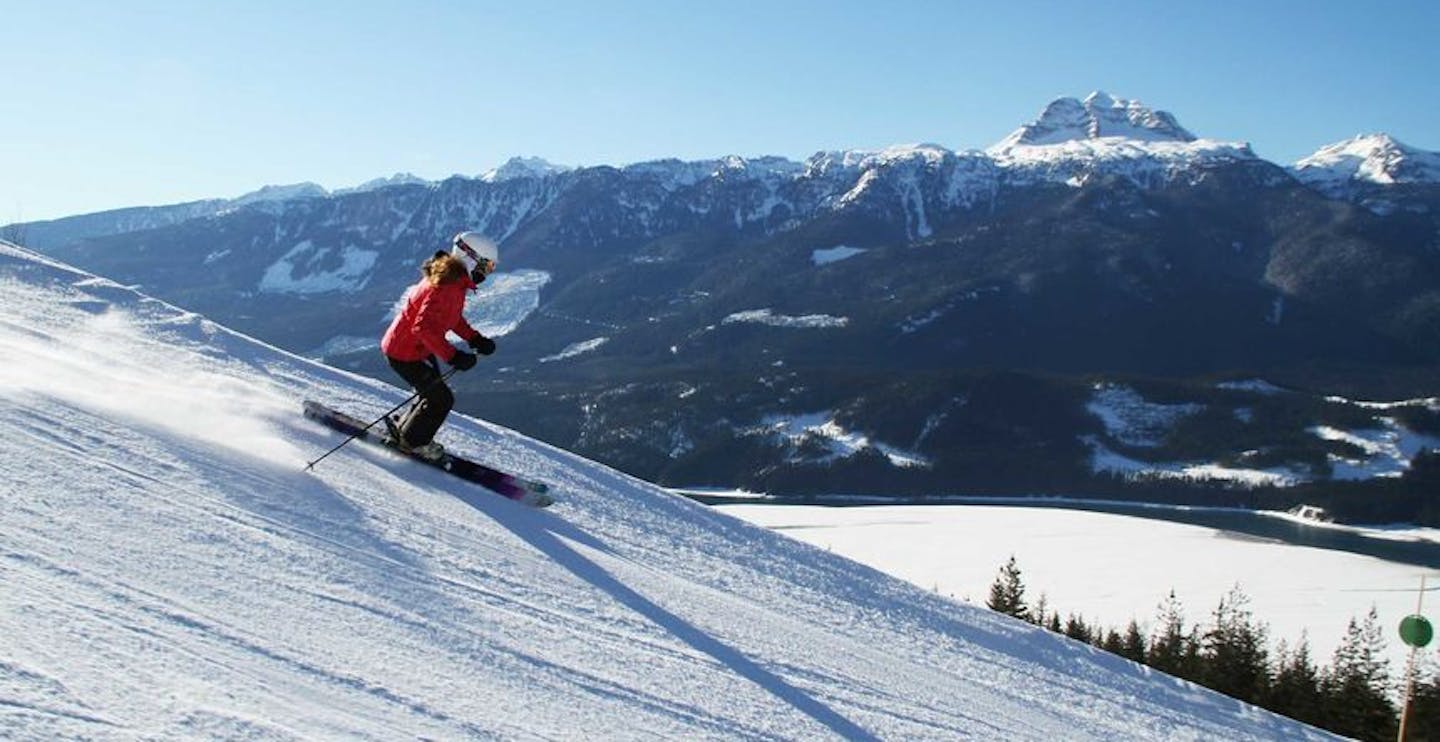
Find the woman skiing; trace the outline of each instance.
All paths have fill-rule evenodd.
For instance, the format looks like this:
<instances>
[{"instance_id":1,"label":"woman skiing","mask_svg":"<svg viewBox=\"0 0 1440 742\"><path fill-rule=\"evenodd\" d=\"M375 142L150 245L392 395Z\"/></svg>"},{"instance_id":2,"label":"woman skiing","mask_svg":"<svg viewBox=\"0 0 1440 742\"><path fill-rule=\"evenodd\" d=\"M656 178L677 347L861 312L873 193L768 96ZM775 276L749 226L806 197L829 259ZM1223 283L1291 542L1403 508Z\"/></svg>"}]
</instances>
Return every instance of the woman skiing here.
<instances>
[{"instance_id":1,"label":"woman skiing","mask_svg":"<svg viewBox=\"0 0 1440 742\"><path fill-rule=\"evenodd\" d=\"M418 394L418 400L397 420L385 419L390 434L402 448L427 459L438 460L443 454L443 447L432 440L454 405L454 395L441 376L437 359L463 371L473 367L478 359L475 354L488 355L495 351L495 343L468 325L463 315L467 291L472 291L497 267L498 253L493 243L477 232L463 232L455 236L451 253L437 252L421 266L421 280L408 291L403 304L381 341L381 348L390 365ZM452 331L468 344L474 354L452 346L446 337Z\"/></svg>"}]
</instances>

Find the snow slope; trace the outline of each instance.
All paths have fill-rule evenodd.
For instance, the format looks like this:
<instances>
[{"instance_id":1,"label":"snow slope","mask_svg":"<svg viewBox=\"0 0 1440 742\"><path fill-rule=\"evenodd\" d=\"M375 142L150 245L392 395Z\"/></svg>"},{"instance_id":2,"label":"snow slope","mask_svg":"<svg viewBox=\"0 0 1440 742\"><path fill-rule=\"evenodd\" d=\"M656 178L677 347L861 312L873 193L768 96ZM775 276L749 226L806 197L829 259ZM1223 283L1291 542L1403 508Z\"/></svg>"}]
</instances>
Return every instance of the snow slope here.
<instances>
[{"instance_id":1,"label":"snow slope","mask_svg":"<svg viewBox=\"0 0 1440 742\"><path fill-rule=\"evenodd\" d=\"M547 511L533 511L371 447L349 446L305 474L303 465L339 439L298 415L302 399L316 397L364 415L377 415L402 398L396 389L278 351L160 302L18 249L0 245L0 466L6 474L0 520L0 738L744 738L1226 739L1321 738L1323 734L979 608L962 605L478 420L457 418L441 436L454 449L555 484L561 501Z\"/></svg>"}]
</instances>

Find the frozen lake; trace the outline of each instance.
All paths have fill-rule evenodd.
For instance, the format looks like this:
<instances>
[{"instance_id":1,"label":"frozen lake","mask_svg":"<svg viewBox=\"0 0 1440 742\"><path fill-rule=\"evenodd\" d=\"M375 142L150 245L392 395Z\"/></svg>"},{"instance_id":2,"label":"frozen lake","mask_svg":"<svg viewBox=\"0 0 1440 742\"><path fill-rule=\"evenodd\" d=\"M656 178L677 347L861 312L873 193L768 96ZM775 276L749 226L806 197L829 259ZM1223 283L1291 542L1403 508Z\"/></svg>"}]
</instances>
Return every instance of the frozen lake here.
<instances>
[{"instance_id":1,"label":"frozen lake","mask_svg":"<svg viewBox=\"0 0 1440 742\"><path fill-rule=\"evenodd\" d=\"M1060 508L981 505L898 505L843 507L796 505L733 504L716 506L723 511L847 557L958 600L983 604L1000 567L1012 554L1017 558L1031 606L1043 593L1051 611L1082 614L1089 622L1120 630L1134 617L1147 630L1155 624L1156 609L1172 588L1184 606L1189 624L1207 623L1220 600L1237 582L1251 599L1254 615L1270 626L1271 650L1279 639L1294 644L1306 632L1315 662L1327 665L1350 620L1376 607L1387 637L1392 673L1398 677L1406 655L1395 628L1404 616L1414 612L1421 574L1432 574L1431 584L1440 586L1434 569L1368 555L1282 541L1287 532L1363 540L1362 545L1407 544L1425 565L1440 547L1429 541L1412 542L1395 533L1370 534L1295 524L1258 514L1215 511L1197 517L1274 522L1278 534L1268 537L1235 529L1115 513ZM1440 596L1430 595L1426 615L1440 619Z\"/></svg>"}]
</instances>

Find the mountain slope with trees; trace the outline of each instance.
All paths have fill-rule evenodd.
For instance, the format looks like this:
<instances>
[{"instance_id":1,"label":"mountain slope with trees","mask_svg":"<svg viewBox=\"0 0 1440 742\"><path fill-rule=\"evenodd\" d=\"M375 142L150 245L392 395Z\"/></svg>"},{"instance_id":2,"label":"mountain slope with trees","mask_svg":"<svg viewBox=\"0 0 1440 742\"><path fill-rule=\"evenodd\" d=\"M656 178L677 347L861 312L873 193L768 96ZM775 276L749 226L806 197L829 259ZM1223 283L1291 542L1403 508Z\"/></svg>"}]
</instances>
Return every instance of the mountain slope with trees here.
<instances>
[{"instance_id":1,"label":"mountain slope with trees","mask_svg":"<svg viewBox=\"0 0 1440 742\"><path fill-rule=\"evenodd\" d=\"M325 194L302 189L291 199L232 204L193 219L167 214L145 226L120 213L107 233L98 214L28 228L32 246L146 290L285 348L388 380L374 345L418 262L461 229L480 229L502 244L502 282L479 296L471 320L507 316L499 353L479 372L457 378L462 407L666 485L741 485L775 492L1004 493L1030 491L1143 494L1147 481L1104 464L1116 455L1149 469L1224 467L1271 473L1284 487L1244 497L1281 508L1302 500L1293 484L1311 485L1334 504L1379 498L1346 493L1351 487L1393 488L1412 468L1353 485L1347 473L1370 454L1319 434L1341 417L1351 438L1401 425L1407 441L1434 435L1440 361L1440 190L1424 153L1388 140L1321 153L1291 169L1260 159L1244 144L1199 138L1166 113L1097 92L1083 100L1061 99L987 152L917 145L872 152L821 152L802 162L770 157L564 169L524 160L482 176ZM1091 409L1098 389L1112 382L1157 390L1160 402L1203 406L1161 445L1122 450ZM1236 480L1193 481L1165 477L1168 492L1200 501ZM1360 400L1418 400L1402 409L1357 408L1328 401L1333 394ZM1419 488L1402 480L1403 519L1422 520ZM1217 385L1258 382L1288 391L1279 395ZM791 421L826 418L777 436ZM836 429L866 445L836 444ZM1378 517L1357 506L1346 517Z\"/></svg>"}]
</instances>

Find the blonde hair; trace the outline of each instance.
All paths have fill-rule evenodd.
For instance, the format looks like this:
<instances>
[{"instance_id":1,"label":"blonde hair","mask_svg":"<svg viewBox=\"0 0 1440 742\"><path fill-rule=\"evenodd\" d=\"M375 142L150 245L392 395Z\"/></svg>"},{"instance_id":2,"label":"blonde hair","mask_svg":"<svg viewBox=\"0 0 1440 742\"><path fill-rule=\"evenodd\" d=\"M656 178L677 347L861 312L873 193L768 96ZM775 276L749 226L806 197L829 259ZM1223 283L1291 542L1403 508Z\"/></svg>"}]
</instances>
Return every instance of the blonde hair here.
<instances>
[{"instance_id":1,"label":"blonde hair","mask_svg":"<svg viewBox=\"0 0 1440 742\"><path fill-rule=\"evenodd\" d=\"M467 271L465 264L460 260L448 254L439 253L422 264L421 273L429 283L435 286L460 280L466 275Z\"/></svg>"}]
</instances>

